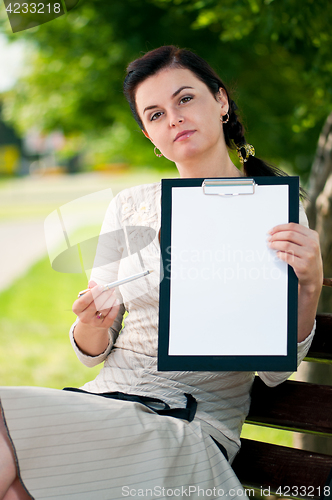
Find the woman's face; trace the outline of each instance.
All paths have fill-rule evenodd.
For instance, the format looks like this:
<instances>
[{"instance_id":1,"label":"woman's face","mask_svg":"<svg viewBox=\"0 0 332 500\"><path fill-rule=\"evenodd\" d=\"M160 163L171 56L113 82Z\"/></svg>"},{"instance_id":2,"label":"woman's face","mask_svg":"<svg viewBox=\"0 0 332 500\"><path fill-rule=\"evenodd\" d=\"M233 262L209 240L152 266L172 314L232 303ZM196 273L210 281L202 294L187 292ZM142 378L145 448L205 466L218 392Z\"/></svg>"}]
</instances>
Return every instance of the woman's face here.
<instances>
[{"instance_id":1,"label":"woman's face","mask_svg":"<svg viewBox=\"0 0 332 500\"><path fill-rule=\"evenodd\" d=\"M144 133L163 154L166 158L177 163L185 162L195 156L209 155L214 152L219 153L221 144L225 147L224 135L220 119L228 110L228 103L225 91L222 88L216 99L212 94L208 87L189 70L181 68L166 68L142 82L138 87L136 93L136 104L139 115L145 128Z\"/></svg>"}]
</instances>

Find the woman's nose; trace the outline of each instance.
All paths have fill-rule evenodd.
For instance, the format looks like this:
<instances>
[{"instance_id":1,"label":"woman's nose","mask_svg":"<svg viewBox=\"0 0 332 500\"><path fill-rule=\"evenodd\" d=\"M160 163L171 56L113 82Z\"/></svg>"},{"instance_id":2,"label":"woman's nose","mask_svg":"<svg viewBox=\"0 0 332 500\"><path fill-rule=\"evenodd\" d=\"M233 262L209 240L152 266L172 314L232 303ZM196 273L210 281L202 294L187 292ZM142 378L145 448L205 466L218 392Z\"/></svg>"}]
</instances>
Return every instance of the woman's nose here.
<instances>
[{"instance_id":1,"label":"woman's nose","mask_svg":"<svg viewBox=\"0 0 332 500\"><path fill-rule=\"evenodd\" d=\"M181 123L183 123L184 119L183 116L180 115L176 113L173 113L170 118L170 123L171 127L175 127L177 125Z\"/></svg>"}]
</instances>

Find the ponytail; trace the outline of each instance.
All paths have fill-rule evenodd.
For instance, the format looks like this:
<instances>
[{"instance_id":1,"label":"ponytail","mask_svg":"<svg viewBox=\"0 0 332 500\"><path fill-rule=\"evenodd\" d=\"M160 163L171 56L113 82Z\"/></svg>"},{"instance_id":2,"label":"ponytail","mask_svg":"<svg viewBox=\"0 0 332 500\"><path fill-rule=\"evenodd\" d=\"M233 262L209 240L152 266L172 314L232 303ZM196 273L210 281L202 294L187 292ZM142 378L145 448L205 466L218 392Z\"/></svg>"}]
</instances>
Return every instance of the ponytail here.
<instances>
[{"instance_id":1,"label":"ponytail","mask_svg":"<svg viewBox=\"0 0 332 500\"><path fill-rule=\"evenodd\" d=\"M238 151L238 155L243 166L244 173L249 177L256 176L287 176L287 174L277 167L268 164L262 160L256 157L253 147L247 144L244 134L245 133L243 125L239 120L236 112L237 106L233 100L229 99L229 118L228 122L224 124L224 133L227 146L231 149L235 149ZM249 153L250 147L252 149Z\"/></svg>"},{"instance_id":2,"label":"ponytail","mask_svg":"<svg viewBox=\"0 0 332 500\"><path fill-rule=\"evenodd\" d=\"M223 126L226 143L229 148L237 150L244 172L247 177L264 176L270 176L287 177L288 174L276 166L271 165L256 157L254 148L246 142L244 134L245 133L243 125L239 120L236 112L237 107L234 101L229 98L229 119ZM307 192L302 188L300 188L300 196L301 200L307 199Z\"/></svg>"}]
</instances>

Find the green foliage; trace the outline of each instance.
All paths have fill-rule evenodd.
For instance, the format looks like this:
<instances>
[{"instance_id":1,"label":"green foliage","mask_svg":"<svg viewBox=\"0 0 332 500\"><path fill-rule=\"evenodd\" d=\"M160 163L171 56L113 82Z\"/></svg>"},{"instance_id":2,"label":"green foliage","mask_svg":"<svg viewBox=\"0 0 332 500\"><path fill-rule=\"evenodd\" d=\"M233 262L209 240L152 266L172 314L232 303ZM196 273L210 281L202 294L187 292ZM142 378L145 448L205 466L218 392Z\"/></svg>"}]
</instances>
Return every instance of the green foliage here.
<instances>
[{"instance_id":1,"label":"green foliage","mask_svg":"<svg viewBox=\"0 0 332 500\"><path fill-rule=\"evenodd\" d=\"M103 161L126 161L136 164L144 163L161 164L151 153L151 145L142 135L130 116L127 104L122 94L122 83L127 63L148 50L164 44L174 44L192 49L208 60L217 70L225 81L236 89L235 98L248 122L248 140L254 144L258 155L302 175L304 180L309 172L321 127L332 106L332 86L331 39L332 3L322 0L187 0L115 0L108 2L101 0L82 0L77 8L64 17L16 35L25 39L34 47L29 60L30 72L5 98L5 116L23 130L35 125L45 130L60 128L67 134L83 134L85 149L91 155L99 151Z\"/></svg>"},{"instance_id":2,"label":"green foliage","mask_svg":"<svg viewBox=\"0 0 332 500\"><path fill-rule=\"evenodd\" d=\"M305 179L309 172L318 135L323 124L332 107L332 66L330 57L332 45L331 27L332 15L332 5L324 0L317 1L309 0L300 1L296 0L251 0L227 1L214 0L198 3L198 15L192 27L201 30L209 29L218 33L222 44L234 50L237 57L236 63L242 66L240 74L234 69L234 75L238 74L241 85L241 96L250 128L259 154L275 162L285 162ZM239 53L242 57L242 62L238 57Z\"/></svg>"}]
</instances>

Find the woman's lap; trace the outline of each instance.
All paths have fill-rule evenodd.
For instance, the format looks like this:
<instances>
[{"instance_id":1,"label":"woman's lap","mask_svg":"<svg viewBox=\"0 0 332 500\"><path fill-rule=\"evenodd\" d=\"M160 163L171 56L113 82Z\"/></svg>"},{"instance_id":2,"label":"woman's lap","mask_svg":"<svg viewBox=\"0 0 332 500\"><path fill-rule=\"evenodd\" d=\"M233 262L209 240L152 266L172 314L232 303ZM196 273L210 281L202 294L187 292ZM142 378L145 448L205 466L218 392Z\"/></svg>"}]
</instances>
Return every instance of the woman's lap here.
<instances>
[{"instance_id":1,"label":"woman's lap","mask_svg":"<svg viewBox=\"0 0 332 500\"><path fill-rule=\"evenodd\" d=\"M10 434L14 444L23 483L36 500L40 498L94 500L112 499L141 494L148 490L148 498L160 498L162 489L174 490L174 496L187 496L183 489L192 487L190 498L198 498L198 488L204 490L216 488L216 494L209 498L224 497L230 488L241 488L229 464L209 435L204 432L197 421L189 422L171 417L158 415L139 403L107 399L92 395L40 388L5 388L0 388L0 396Z\"/></svg>"}]
</instances>

